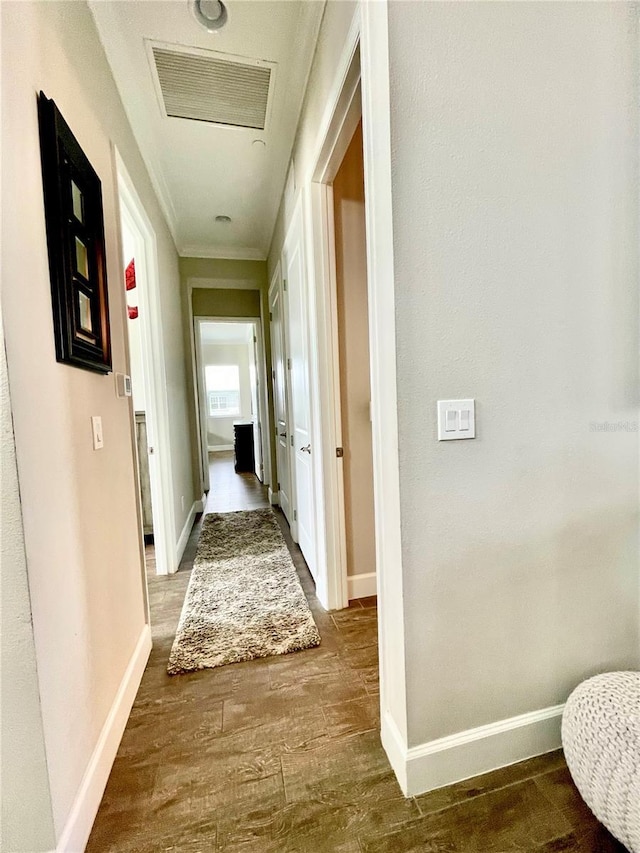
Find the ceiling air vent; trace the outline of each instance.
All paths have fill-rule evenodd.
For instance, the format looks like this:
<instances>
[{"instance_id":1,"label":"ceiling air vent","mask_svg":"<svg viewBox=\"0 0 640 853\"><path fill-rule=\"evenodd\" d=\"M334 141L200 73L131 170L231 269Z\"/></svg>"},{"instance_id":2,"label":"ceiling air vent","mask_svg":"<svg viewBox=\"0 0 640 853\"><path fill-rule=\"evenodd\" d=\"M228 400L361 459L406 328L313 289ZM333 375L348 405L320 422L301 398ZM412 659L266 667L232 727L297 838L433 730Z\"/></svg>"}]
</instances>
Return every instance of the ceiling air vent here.
<instances>
[{"instance_id":1,"label":"ceiling air vent","mask_svg":"<svg viewBox=\"0 0 640 853\"><path fill-rule=\"evenodd\" d=\"M235 57L231 59L210 51L189 51L155 45L151 47L162 100L167 116L208 122L221 125L264 130L266 125L268 99L273 69L273 64L260 60L245 60Z\"/></svg>"}]
</instances>

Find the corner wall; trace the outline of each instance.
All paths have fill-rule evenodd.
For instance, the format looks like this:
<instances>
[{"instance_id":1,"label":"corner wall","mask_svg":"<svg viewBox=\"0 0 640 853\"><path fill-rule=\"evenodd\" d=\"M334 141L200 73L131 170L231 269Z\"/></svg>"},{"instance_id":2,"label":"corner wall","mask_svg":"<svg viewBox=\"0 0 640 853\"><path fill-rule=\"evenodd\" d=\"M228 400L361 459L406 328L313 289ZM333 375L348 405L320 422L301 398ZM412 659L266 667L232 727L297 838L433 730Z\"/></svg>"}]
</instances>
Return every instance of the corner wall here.
<instances>
[{"instance_id":1,"label":"corner wall","mask_svg":"<svg viewBox=\"0 0 640 853\"><path fill-rule=\"evenodd\" d=\"M42 853L56 847L42 718L27 572L19 486L18 482L3 329L0 317L0 411L2 438L2 455L0 485L2 500L1 526L0 591L2 635L0 669L2 763L0 770L1 807L0 822L0 850L16 853Z\"/></svg>"},{"instance_id":2,"label":"corner wall","mask_svg":"<svg viewBox=\"0 0 640 853\"><path fill-rule=\"evenodd\" d=\"M639 666L638 453L638 36L635 4L509 3L470 4L393 2L388 5L389 27L398 393L409 739L426 771L416 786L433 787L428 766L440 738L561 705L577 682L597 672ZM435 416L437 399L476 397L477 439L438 443ZM526 756L489 750L484 762L504 763ZM540 751L551 747L537 736L523 749Z\"/></svg>"},{"instance_id":3,"label":"corner wall","mask_svg":"<svg viewBox=\"0 0 640 853\"><path fill-rule=\"evenodd\" d=\"M190 502L182 513L179 496L193 497L186 404L177 255L130 128L89 11L84 2L9 2L2 2L2 300L38 674L56 843L76 853L89 831L148 652L142 577L142 551L134 474L133 421L130 399L117 398L114 375L104 376L56 362L42 192L36 96L39 89L54 99L102 181L114 374L127 372L124 293L113 144L117 146L157 234L171 430L176 534L186 520ZM105 448L93 452L90 416L102 415ZM32 814L32 820L46 820L45 814Z\"/></svg>"}]
</instances>

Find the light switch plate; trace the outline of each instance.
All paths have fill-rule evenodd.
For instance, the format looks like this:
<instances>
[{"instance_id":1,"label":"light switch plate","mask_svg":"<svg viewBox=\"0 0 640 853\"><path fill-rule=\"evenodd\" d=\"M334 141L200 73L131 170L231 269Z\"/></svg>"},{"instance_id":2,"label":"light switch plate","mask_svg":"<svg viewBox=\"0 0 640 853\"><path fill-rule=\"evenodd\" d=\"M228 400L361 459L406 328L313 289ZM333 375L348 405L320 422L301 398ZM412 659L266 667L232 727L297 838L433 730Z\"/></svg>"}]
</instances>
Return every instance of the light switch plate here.
<instances>
[{"instance_id":1,"label":"light switch plate","mask_svg":"<svg viewBox=\"0 0 640 853\"><path fill-rule=\"evenodd\" d=\"M96 450L103 448L104 445L101 416L92 416L91 420L92 424L93 445L93 449Z\"/></svg>"},{"instance_id":2,"label":"light switch plate","mask_svg":"<svg viewBox=\"0 0 640 853\"><path fill-rule=\"evenodd\" d=\"M475 438L475 399L465 399L463 400L437 400L438 432L438 441L455 440Z\"/></svg>"}]
</instances>

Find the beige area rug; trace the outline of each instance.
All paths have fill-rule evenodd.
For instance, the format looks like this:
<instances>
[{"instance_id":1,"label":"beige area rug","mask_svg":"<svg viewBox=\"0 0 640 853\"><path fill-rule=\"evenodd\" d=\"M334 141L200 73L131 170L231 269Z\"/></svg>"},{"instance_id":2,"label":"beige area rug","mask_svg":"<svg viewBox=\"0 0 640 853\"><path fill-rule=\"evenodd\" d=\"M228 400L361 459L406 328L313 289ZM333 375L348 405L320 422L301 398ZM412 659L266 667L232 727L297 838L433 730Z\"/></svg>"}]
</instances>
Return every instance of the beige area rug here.
<instances>
[{"instance_id":1,"label":"beige area rug","mask_svg":"<svg viewBox=\"0 0 640 853\"><path fill-rule=\"evenodd\" d=\"M205 516L192 572L167 669L169 676L262 657L289 653L320 645L320 637L277 520L271 508Z\"/></svg>"}]
</instances>

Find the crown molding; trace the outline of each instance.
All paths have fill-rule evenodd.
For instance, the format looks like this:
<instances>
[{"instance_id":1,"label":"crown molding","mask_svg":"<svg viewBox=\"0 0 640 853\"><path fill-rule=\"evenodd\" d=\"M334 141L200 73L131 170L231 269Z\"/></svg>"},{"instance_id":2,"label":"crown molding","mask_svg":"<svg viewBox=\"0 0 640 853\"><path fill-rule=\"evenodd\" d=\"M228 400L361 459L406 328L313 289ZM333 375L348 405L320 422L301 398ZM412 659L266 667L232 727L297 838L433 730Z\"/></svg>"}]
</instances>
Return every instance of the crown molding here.
<instances>
[{"instance_id":1,"label":"crown molding","mask_svg":"<svg viewBox=\"0 0 640 853\"><path fill-rule=\"evenodd\" d=\"M266 261L266 254L263 249L255 248L221 247L190 245L180 247L179 252L180 257L239 260L249 260Z\"/></svg>"}]
</instances>

